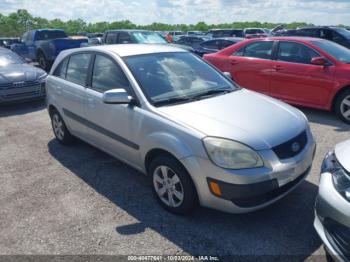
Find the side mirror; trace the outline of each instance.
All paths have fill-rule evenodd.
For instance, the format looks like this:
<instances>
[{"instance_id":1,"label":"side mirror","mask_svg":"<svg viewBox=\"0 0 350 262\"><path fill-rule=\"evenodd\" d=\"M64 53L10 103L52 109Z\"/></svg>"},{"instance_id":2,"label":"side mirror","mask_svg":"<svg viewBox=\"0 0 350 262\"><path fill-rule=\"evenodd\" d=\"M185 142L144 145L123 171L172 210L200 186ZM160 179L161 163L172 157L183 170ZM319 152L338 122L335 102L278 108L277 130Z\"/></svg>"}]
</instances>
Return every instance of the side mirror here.
<instances>
[{"instance_id":1,"label":"side mirror","mask_svg":"<svg viewBox=\"0 0 350 262\"><path fill-rule=\"evenodd\" d=\"M311 63L312 65L323 66L327 66L329 65L329 61L326 58L322 57L314 57L313 59L312 57Z\"/></svg>"},{"instance_id":2,"label":"side mirror","mask_svg":"<svg viewBox=\"0 0 350 262\"><path fill-rule=\"evenodd\" d=\"M124 90L126 89L119 88L117 89L115 89L109 90L103 93L103 97L102 99L104 103L109 104L128 104L132 101L132 97Z\"/></svg>"},{"instance_id":3,"label":"side mirror","mask_svg":"<svg viewBox=\"0 0 350 262\"><path fill-rule=\"evenodd\" d=\"M230 72L223 72L223 75L227 78L231 80L232 80L232 76Z\"/></svg>"}]
</instances>

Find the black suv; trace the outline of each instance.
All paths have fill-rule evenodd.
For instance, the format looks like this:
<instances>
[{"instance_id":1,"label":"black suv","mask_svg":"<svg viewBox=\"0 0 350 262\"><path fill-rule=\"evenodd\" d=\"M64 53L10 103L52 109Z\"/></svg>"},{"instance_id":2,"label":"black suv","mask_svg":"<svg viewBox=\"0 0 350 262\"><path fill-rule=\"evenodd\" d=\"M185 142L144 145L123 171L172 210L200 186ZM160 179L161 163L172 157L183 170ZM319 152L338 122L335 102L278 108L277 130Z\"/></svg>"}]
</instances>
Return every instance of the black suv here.
<instances>
[{"instance_id":1,"label":"black suv","mask_svg":"<svg viewBox=\"0 0 350 262\"><path fill-rule=\"evenodd\" d=\"M300 36L313 37L326 39L335 42L348 48L350 48L350 32L344 28L340 27L306 27L297 30L293 32L292 36Z\"/></svg>"}]
</instances>

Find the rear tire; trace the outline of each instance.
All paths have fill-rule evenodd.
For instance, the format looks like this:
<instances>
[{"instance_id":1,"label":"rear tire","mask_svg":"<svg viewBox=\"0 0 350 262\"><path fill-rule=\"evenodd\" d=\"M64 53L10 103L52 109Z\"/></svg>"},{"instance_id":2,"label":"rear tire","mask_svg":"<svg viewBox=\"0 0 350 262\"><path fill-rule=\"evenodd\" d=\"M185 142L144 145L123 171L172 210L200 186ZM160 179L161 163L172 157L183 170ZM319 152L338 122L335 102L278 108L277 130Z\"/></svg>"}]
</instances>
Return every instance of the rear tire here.
<instances>
[{"instance_id":1,"label":"rear tire","mask_svg":"<svg viewBox=\"0 0 350 262\"><path fill-rule=\"evenodd\" d=\"M348 124L350 124L350 89L346 90L340 94L335 103L335 111L338 117L344 122Z\"/></svg>"},{"instance_id":2,"label":"rear tire","mask_svg":"<svg viewBox=\"0 0 350 262\"><path fill-rule=\"evenodd\" d=\"M60 114L59 114L57 110L53 110L50 115L51 119L52 127L54 134L57 140L62 144L67 145L71 144L74 140L74 138L69 131L66 126Z\"/></svg>"},{"instance_id":3,"label":"rear tire","mask_svg":"<svg viewBox=\"0 0 350 262\"><path fill-rule=\"evenodd\" d=\"M187 214L194 210L198 203L196 190L191 178L185 168L175 158L165 155L157 157L150 163L149 174L152 179L153 191L158 201L163 208L172 213L179 214Z\"/></svg>"}]
</instances>

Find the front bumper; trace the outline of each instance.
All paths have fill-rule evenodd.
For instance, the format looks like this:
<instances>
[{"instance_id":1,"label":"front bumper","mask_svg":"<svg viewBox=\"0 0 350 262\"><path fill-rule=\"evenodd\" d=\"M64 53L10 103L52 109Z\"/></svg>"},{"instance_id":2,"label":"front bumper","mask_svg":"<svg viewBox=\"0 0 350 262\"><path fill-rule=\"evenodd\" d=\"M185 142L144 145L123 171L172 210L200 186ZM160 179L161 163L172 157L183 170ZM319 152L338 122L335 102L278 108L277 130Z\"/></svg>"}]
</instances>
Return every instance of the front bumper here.
<instances>
[{"instance_id":1,"label":"front bumper","mask_svg":"<svg viewBox=\"0 0 350 262\"><path fill-rule=\"evenodd\" d=\"M43 82L44 83L39 83L29 84L25 86L18 88L13 88L13 87L5 89L0 89L0 104L4 104L22 101L27 101L39 99L42 99L46 97L45 83Z\"/></svg>"},{"instance_id":2,"label":"front bumper","mask_svg":"<svg viewBox=\"0 0 350 262\"><path fill-rule=\"evenodd\" d=\"M340 261L350 261L350 203L341 196L333 186L332 175L331 173L323 173L320 180L319 191L315 206L315 217L314 226L318 234L323 241L327 250L328 250L330 254Z\"/></svg>"},{"instance_id":3,"label":"front bumper","mask_svg":"<svg viewBox=\"0 0 350 262\"><path fill-rule=\"evenodd\" d=\"M208 159L193 156L182 159L181 161L191 175L197 190L200 203L203 206L231 213L244 213L253 211L269 205L286 195L301 183L307 175L311 167L316 147L315 142L310 131L307 131L308 142L302 151L295 157L283 160L280 160L272 150L258 151L264 161L265 166L261 168L238 170L230 170L221 168L216 166ZM209 185L212 181L217 182L222 192L221 196L216 195L211 189Z\"/></svg>"}]
</instances>

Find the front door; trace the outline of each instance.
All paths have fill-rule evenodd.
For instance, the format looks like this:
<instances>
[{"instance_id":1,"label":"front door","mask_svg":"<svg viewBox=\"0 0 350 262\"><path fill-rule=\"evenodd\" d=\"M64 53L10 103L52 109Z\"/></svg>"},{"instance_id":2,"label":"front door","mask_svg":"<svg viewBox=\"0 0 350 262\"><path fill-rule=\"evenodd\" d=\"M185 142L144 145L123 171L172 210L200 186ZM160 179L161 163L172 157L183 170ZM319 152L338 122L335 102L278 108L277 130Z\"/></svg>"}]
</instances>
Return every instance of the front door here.
<instances>
[{"instance_id":1,"label":"front door","mask_svg":"<svg viewBox=\"0 0 350 262\"><path fill-rule=\"evenodd\" d=\"M312 58L321 56L320 54L306 45L299 43L287 41L281 41L279 44L276 59L274 62L273 69L271 76L271 95L282 100L295 104L315 106L322 106L326 104L333 84L334 66L324 66L312 65L311 62Z\"/></svg>"},{"instance_id":2,"label":"front door","mask_svg":"<svg viewBox=\"0 0 350 262\"><path fill-rule=\"evenodd\" d=\"M113 58L103 54L96 54L92 74L90 87L86 89L87 102L86 113L88 122L87 122L89 141L102 149L131 164L138 164L139 145L135 143L134 130L132 126L137 112L133 107L127 104L105 104L103 101L103 93L112 89L122 88L129 92L131 89L130 84L121 68Z\"/></svg>"}]
</instances>

